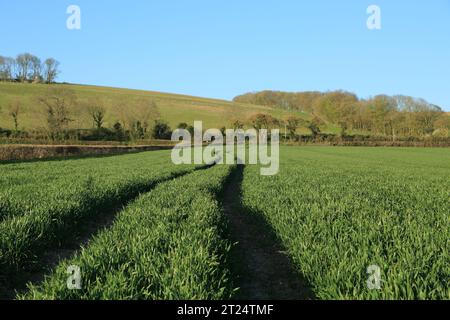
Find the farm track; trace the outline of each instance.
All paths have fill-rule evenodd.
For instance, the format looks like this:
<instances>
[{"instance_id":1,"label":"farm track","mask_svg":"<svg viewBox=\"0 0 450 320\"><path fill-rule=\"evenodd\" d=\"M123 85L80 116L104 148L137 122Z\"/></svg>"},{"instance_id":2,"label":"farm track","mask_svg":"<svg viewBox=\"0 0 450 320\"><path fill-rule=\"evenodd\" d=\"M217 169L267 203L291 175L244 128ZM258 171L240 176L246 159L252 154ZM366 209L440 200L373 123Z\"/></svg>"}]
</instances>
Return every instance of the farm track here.
<instances>
[{"instance_id":1,"label":"farm track","mask_svg":"<svg viewBox=\"0 0 450 320\"><path fill-rule=\"evenodd\" d=\"M268 299L283 300L292 300L315 299L307 281L294 269L289 258L280 244L273 230L259 213L250 211L241 205L242 185L244 166L238 166L230 176L223 195L223 205L224 211L229 220L229 231L231 239L235 244L231 252L231 268L235 283L240 289L235 297L237 299L264 300Z\"/></svg>"},{"instance_id":2,"label":"farm track","mask_svg":"<svg viewBox=\"0 0 450 320\"><path fill-rule=\"evenodd\" d=\"M191 174L196 171L206 170L212 167L212 165L208 165L194 169L194 171L178 173L169 178L162 180L155 184L151 184L147 189L143 190L138 194L135 194L122 203L118 204L111 208L85 219L79 223L77 232L70 237L70 235L62 242L48 248L38 259L38 266L31 271L22 271L20 276L9 281L2 277L0 283L0 300L5 299L14 299L17 293L24 292L28 283L39 284L44 280L45 276L58 266L62 260L68 259L75 255L82 247L87 247L93 237L112 226L118 214L129 204L138 198L141 194L148 193L159 185L182 177Z\"/></svg>"}]
</instances>

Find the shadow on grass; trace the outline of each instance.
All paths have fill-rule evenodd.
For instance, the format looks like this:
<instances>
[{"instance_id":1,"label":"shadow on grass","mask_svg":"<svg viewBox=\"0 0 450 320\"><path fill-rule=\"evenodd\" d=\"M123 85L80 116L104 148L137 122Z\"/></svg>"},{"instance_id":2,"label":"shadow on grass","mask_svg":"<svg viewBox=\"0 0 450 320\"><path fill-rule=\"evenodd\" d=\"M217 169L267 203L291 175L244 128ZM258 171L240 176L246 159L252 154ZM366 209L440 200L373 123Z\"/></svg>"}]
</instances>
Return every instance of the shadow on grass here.
<instances>
[{"instance_id":1,"label":"shadow on grass","mask_svg":"<svg viewBox=\"0 0 450 320\"><path fill-rule=\"evenodd\" d=\"M229 263L235 286L239 287L234 299L257 300L265 300L269 299L280 300L302 300L315 298L310 285L301 274L296 271L273 229L267 222L261 213L252 211L242 205L242 184L244 173L244 166L239 165L230 176L222 196L222 202L225 214L228 219L228 232L230 240L235 244L232 249Z\"/></svg>"},{"instance_id":2,"label":"shadow on grass","mask_svg":"<svg viewBox=\"0 0 450 320\"><path fill-rule=\"evenodd\" d=\"M205 165L197 167L194 171L189 171L176 173L169 177L150 184L145 188L132 193L125 199L118 200L99 209L94 210L72 225L68 229L62 230L58 230L58 235L64 234L65 238L59 238L50 245L42 246L38 246L34 254L36 259L25 268L15 270L6 272L0 272L0 300L10 300L15 298L17 294L25 291L28 283L38 284L42 282L46 275L50 274L59 264L62 260L71 258L79 251L81 247L87 246L92 239L96 235L112 226L118 214L129 204L136 200L141 194L149 192L162 183L176 179L189 174L195 171L206 170L215 165Z\"/></svg>"}]
</instances>

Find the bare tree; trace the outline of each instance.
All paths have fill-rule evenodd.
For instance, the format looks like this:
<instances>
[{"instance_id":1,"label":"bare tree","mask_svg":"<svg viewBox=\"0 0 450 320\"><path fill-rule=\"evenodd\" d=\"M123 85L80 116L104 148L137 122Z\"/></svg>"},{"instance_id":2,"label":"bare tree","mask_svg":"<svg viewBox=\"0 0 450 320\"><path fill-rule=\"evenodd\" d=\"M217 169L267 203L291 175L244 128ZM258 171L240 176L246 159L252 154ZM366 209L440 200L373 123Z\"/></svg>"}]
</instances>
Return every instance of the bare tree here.
<instances>
[{"instance_id":1,"label":"bare tree","mask_svg":"<svg viewBox=\"0 0 450 320\"><path fill-rule=\"evenodd\" d=\"M114 103L111 111L113 114L113 116L118 120L115 122L120 123L121 127L121 128L124 132L126 130L127 122L126 111L127 107L126 100L123 98L118 97L114 99Z\"/></svg>"},{"instance_id":2,"label":"bare tree","mask_svg":"<svg viewBox=\"0 0 450 320\"><path fill-rule=\"evenodd\" d=\"M15 61L13 58L7 57L1 57L0 55L0 81L8 81L13 80L14 75L13 75L15 67Z\"/></svg>"},{"instance_id":3,"label":"bare tree","mask_svg":"<svg viewBox=\"0 0 450 320\"><path fill-rule=\"evenodd\" d=\"M28 53L24 53L17 56L16 60L17 66L17 77L20 81L24 82L24 81L28 80L29 75L32 68L32 62L34 58L34 56Z\"/></svg>"},{"instance_id":4,"label":"bare tree","mask_svg":"<svg viewBox=\"0 0 450 320\"><path fill-rule=\"evenodd\" d=\"M145 133L149 128L151 122L152 124L155 120L160 118L160 114L159 109L157 105L153 100L146 98L140 98L135 100L135 104L137 108L138 111L136 115L139 119L138 120L140 121Z\"/></svg>"},{"instance_id":5,"label":"bare tree","mask_svg":"<svg viewBox=\"0 0 450 320\"><path fill-rule=\"evenodd\" d=\"M9 115L12 117L14 124L15 131L18 132L19 130L19 116L21 112L21 104L19 100L16 100L14 103L10 104L9 111Z\"/></svg>"},{"instance_id":6,"label":"bare tree","mask_svg":"<svg viewBox=\"0 0 450 320\"><path fill-rule=\"evenodd\" d=\"M263 113L259 113L250 117L249 120L252 124L252 125L256 130L267 129L271 129L279 125L279 120L268 114Z\"/></svg>"},{"instance_id":7,"label":"bare tree","mask_svg":"<svg viewBox=\"0 0 450 320\"><path fill-rule=\"evenodd\" d=\"M303 120L295 116L290 116L286 119L285 124L286 128L289 133L291 139L295 139L296 135L297 129L302 123L303 125Z\"/></svg>"},{"instance_id":8,"label":"bare tree","mask_svg":"<svg viewBox=\"0 0 450 320\"><path fill-rule=\"evenodd\" d=\"M125 102L121 107L123 111L125 106L128 106L125 109L127 112L124 119L132 135L139 138L142 138L150 134L150 128L151 124L161 117L159 111L157 104L152 100L148 98L138 98L133 100Z\"/></svg>"},{"instance_id":9,"label":"bare tree","mask_svg":"<svg viewBox=\"0 0 450 320\"><path fill-rule=\"evenodd\" d=\"M308 122L307 126L311 133L314 139L321 133L321 131L320 127L326 124L325 123L323 120L316 116L314 116L314 118L310 121Z\"/></svg>"},{"instance_id":10,"label":"bare tree","mask_svg":"<svg viewBox=\"0 0 450 320\"><path fill-rule=\"evenodd\" d=\"M76 102L76 97L73 91L62 87L53 87L48 90L44 95L38 98L39 102L46 107L46 112L48 128L53 139L60 137L62 133L66 130L69 123L73 121L70 117L70 109L75 106Z\"/></svg>"},{"instance_id":11,"label":"bare tree","mask_svg":"<svg viewBox=\"0 0 450 320\"><path fill-rule=\"evenodd\" d=\"M43 67L44 67L43 76L46 83L53 83L57 77L59 73L60 73L58 69L59 65L59 62L52 58L49 58L45 60Z\"/></svg>"},{"instance_id":12,"label":"bare tree","mask_svg":"<svg viewBox=\"0 0 450 320\"><path fill-rule=\"evenodd\" d=\"M233 121L232 119L232 124L231 124L234 129L236 130L240 129L244 129L245 124L240 120L238 119L234 119Z\"/></svg>"},{"instance_id":13,"label":"bare tree","mask_svg":"<svg viewBox=\"0 0 450 320\"><path fill-rule=\"evenodd\" d=\"M104 121L106 114L106 110L103 105L103 103L100 99L96 98L88 100L88 106L87 110L89 115L93 121L94 126L98 129L100 129L103 127Z\"/></svg>"},{"instance_id":14,"label":"bare tree","mask_svg":"<svg viewBox=\"0 0 450 320\"><path fill-rule=\"evenodd\" d=\"M31 75L30 80L34 81L35 82L41 82L43 77L42 76L41 72L42 70L42 66L41 61L38 57L34 56L32 56L31 59Z\"/></svg>"}]
</instances>

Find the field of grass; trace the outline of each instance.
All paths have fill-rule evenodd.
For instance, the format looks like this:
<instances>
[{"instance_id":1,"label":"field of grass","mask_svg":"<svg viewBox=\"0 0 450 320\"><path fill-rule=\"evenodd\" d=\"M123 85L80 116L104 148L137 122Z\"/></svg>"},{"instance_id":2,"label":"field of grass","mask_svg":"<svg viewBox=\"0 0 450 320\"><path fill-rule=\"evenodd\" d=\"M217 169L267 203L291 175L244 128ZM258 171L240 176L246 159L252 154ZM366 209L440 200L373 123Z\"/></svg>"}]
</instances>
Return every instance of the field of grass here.
<instances>
[{"instance_id":1,"label":"field of grass","mask_svg":"<svg viewBox=\"0 0 450 320\"><path fill-rule=\"evenodd\" d=\"M102 99L107 109L105 127L111 127L117 121L125 121L129 115L138 116L145 113L142 107L133 103L134 100L141 98L149 98L157 104L162 119L168 122L174 129L181 121L193 125L194 120L202 120L205 128L214 128L229 127L232 120L238 119L242 121L257 113L268 113L279 118L289 116L289 112L279 109L253 105L236 103L228 101L148 91L115 88L79 85L58 85L74 91L80 104L86 103L88 99L98 97ZM41 84L24 84L0 82L0 122L0 128L14 129L12 118L8 114L9 104L17 100L21 101L23 105L18 126L26 131L46 127L46 121L45 108L37 103L37 98L45 93L49 86ZM85 107L79 106L72 109L71 117L75 120L69 124L71 128L85 129L92 128L92 122ZM309 115L297 113L297 115L309 119Z\"/></svg>"},{"instance_id":2,"label":"field of grass","mask_svg":"<svg viewBox=\"0 0 450 320\"><path fill-rule=\"evenodd\" d=\"M285 248L293 269L306 280L317 299L450 299L450 163L450 149L291 147L282 147L280 173L274 177L261 176L258 166L247 165L244 170L237 170L232 166L197 167L171 165L169 151L163 151L99 158L7 164L0 166L0 279L39 268L42 256L76 237L76 232L88 221L111 211L116 212L112 223L78 246L71 256L58 260L55 266L45 271L46 279L29 285L28 290L20 291L17 297L24 299L222 299L236 296L239 291L235 276L230 270L238 270L242 261L230 259L230 226L224 211L239 210L254 217L255 224L263 219L273 231L279 244ZM82 275L82 290L67 289L67 268L72 265L80 267ZM374 265L380 267L381 285L379 290L369 290L367 268ZM230 197L241 202L242 209L225 209L223 191L236 192ZM242 179L229 179L239 171Z\"/></svg>"},{"instance_id":3,"label":"field of grass","mask_svg":"<svg viewBox=\"0 0 450 320\"><path fill-rule=\"evenodd\" d=\"M38 287L31 287L30 292L21 298L28 299L192 299L225 299L230 297L232 292L229 280L229 273L226 266L226 255L230 247L229 243L222 238L223 216L216 197L232 167L228 166L217 166L207 171L201 171L164 184L144 195L122 212L111 229L102 233L91 242L90 246L82 250L77 256L61 264L54 274ZM66 290L67 268L72 265L79 266L83 273L83 284L81 290Z\"/></svg>"},{"instance_id":4,"label":"field of grass","mask_svg":"<svg viewBox=\"0 0 450 320\"><path fill-rule=\"evenodd\" d=\"M450 299L450 151L445 149L345 148L331 148L312 147L282 149L281 171L279 175L272 177L261 177L256 167L247 166L243 183L243 204L253 212L264 216L274 229L289 253L300 273L308 279L316 296L325 299ZM367 268L373 264L381 268L381 290L369 290L366 284L368 277Z\"/></svg>"},{"instance_id":5,"label":"field of grass","mask_svg":"<svg viewBox=\"0 0 450 320\"><path fill-rule=\"evenodd\" d=\"M74 160L20 163L0 165L0 274L8 274L31 267L48 246L64 240L68 232L72 232L82 220L96 214L100 214L132 199L140 193L147 191L160 182L194 170L195 166L176 166L169 163L170 151L157 151L155 152L100 158L91 158Z\"/></svg>"}]
</instances>

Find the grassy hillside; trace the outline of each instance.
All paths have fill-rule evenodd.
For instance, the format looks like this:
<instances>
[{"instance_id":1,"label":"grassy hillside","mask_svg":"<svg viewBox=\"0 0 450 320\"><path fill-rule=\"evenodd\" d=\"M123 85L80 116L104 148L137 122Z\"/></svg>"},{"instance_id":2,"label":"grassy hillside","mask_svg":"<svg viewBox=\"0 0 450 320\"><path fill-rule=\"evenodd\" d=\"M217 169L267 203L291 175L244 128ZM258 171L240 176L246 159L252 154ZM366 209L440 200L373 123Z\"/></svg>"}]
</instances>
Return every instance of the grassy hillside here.
<instances>
[{"instance_id":1,"label":"grassy hillside","mask_svg":"<svg viewBox=\"0 0 450 320\"><path fill-rule=\"evenodd\" d=\"M69 125L73 128L92 128L92 122L83 103L86 103L89 99L98 97L102 99L107 111L105 126L109 127L119 120L124 120L131 115L138 116L146 112L138 105L133 105L133 100L141 98L150 98L157 104L161 118L174 127L182 121L192 125L194 120L202 120L205 128L219 128L223 126L230 126L231 121L237 119L244 121L253 114L260 113L268 113L278 118L289 116L290 112L269 107L237 103L223 100L202 98L183 95L147 91L80 85L56 85L66 87L74 91L79 105L71 109L71 117L74 121ZM45 127L46 123L45 108L37 102L38 97L43 95L49 87L48 85L36 84L0 83L0 127L10 129L14 127L12 119L9 115L9 105L18 99L22 105L19 120L19 129L28 130ZM306 118L311 118L306 114L296 113L296 115Z\"/></svg>"}]
</instances>

